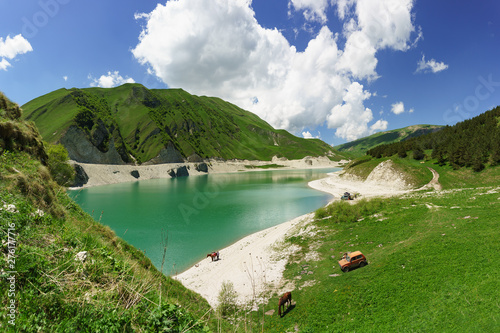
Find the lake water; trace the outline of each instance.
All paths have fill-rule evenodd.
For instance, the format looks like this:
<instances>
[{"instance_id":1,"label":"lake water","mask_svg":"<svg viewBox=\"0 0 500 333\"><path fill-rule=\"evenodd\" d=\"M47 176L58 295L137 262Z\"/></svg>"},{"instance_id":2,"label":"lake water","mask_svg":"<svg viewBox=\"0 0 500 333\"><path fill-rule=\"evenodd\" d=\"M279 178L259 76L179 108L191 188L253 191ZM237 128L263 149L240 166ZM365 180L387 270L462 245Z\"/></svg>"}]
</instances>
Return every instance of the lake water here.
<instances>
[{"instance_id":1,"label":"lake water","mask_svg":"<svg viewBox=\"0 0 500 333\"><path fill-rule=\"evenodd\" d=\"M70 196L89 214L93 212L94 219L99 220L102 211L101 223L110 227L120 237L146 253L159 270L162 263L164 238L168 237L166 260L162 271L167 274L175 274L183 271L205 257L207 253L219 250L250 234L279 224L322 207L333 197L308 187L308 181L326 177L326 173L341 169L325 169L261 171L241 173L215 174L169 179L159 179L94 187L69 192Z\"/></svg>"}]
</instances>

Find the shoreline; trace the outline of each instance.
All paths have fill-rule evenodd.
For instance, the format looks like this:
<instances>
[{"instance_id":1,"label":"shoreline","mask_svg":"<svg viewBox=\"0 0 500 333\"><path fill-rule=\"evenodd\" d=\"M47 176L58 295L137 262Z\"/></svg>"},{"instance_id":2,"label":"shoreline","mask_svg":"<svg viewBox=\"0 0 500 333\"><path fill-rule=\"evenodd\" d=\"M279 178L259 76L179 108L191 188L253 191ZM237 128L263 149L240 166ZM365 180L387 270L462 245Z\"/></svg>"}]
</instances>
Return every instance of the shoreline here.
<instances>
[{"instance_id":1,"label":"shoreline","mask_svg":"<svg viewBox=\"0 0 500 333\"><path fill-rule=\"evenodd\" d=\"M267 302L266 294L293 290L300 281L283 281L283 274L289 255L298 249L292 248L283 248L283 242L287 236L314 233L314 226L308 225L314 220L314 211L275 226L244 237L227 247L219 250L221 260L213 262L208 258L202 260L186 270L172 277L182 283L185 287L198 293L206 299L213 308L217 308L218 302L217 298L223 282L228 281L232 282L238 294L238 304L247 304L254 300L258 303ZM308 183L311 188L328 193L335 197L330 202L338 200L344 192L359 193L365 198L399 195L406 193L410 190L387 182L370 182L340 178L341 171L329 173L327 178L312 181ZM315 253L311 254L309 261L315 261Z\"/></svg>"},{"instance_id":2,"label":"shoreline","mask_svg":"<svg viewBox=\"0 0 500 333\"><path fill-rule=\"evenodd\" d=\"M275 158L269 161L232 160L223 162L215 160L197 163L170 163L151 165L123 165L93 164L71 161L72 164L80 165L88 176L88 182L80 187L70 187L69 190L76 190L90 187L154 179L172 178L169 172L185 167L190 176L203 175L221 173L230 173L275 170L308 169L342 167L347 161L343 160L338 162L331 161L328 157L308 157L298 160L291 160ZM208 166L208 172L204 172L196 170L197 165L204 163ZM271 168L261 168L273 164L279 165L281 167Z\"/></svg>"}]
</instances>

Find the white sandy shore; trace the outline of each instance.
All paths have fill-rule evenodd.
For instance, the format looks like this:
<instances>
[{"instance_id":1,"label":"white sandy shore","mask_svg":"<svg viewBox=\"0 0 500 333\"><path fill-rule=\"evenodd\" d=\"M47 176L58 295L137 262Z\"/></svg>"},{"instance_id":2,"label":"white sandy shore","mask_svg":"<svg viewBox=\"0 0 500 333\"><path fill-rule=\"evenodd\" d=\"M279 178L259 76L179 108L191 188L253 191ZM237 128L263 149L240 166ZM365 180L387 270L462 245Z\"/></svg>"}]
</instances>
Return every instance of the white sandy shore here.
<instances>
[{"instance_id":1,"label":"white sandy shore","mask_svg":"<svg viewBox=\"0 0 500 333\"><path fill-rule=\"evenodd\" d=\"M232 282L238 294L238 302L245 305L253 299L258 299L261 293L268 287L272 289L279 289L282 285L282 276L287 260L287 256L295 250L291 248L286 249L282 243L286 235L295 233L312 220L313 214L311 213L296 218L292 220L250 235L224 249L220 250L220 260L212 262L210 258L201 261L191 268L174 277L186 287L201 294L215 309L218 303L217 298L223 282L228 281Z\"/></svg>"},{"instance_id":2,"label":"white sandy shore","mask_svg":"<svg viewBox=\"0 0 500 333\"><path fill-rule=\"evenodd\" d=\"M313 219L313 212L279 225L248 236L220 251L221 261L211 262L209 257L175 277L186 287L199 293L215 308L218 303L217 298L223 281L229 281L233 283L241 304L247 304L254 299L258 301L265 301L265 297L258 300L259 293L272 290L281 293L286 290L294 290L294 283L286 285L282 277L287 260L288 254L295 249L285 248L282 244L285 237L311 231L313 226L307 226ZM398 195L409 191L402 185L392 182L372 180L367 182L343 179L340 175L341 171L331 174L326 178L310 182L309 187L335 195L333 200L338 200L344 192L359 193L364 197L385 196ZM313 255L310 260L315 260Z\"/></svg>"},{"instance_id":3,"label":"white sandy shore","mask_svg":"<svg viewBox=\"0 0 500 333\"><path fill-rule=\"evenodd\" d=\"M138 166L130 165L111 165L79 163L72 161L83 167L86 173L89 177L89 182L82 187L89 187L151 179L172 178L167 172L172 169L176 169L182 166L186 166L190 176L206 174L195 169L197 163L172 163L153 165L142 165ZM272 164L280 165L279 169L296 169L337 167L348 161L335 162L331 161L326 157L306 157L299 160L291 160L275 158L271 161L257 161L239 160L223 161L212 160L207 162L208 168L208 173L220 173L257 171L261 171L261 168L248 168L247 166L255 167ZM135 178L130 172L137 171L139 174L139 178Z\"/></svg>"}]
</instances>

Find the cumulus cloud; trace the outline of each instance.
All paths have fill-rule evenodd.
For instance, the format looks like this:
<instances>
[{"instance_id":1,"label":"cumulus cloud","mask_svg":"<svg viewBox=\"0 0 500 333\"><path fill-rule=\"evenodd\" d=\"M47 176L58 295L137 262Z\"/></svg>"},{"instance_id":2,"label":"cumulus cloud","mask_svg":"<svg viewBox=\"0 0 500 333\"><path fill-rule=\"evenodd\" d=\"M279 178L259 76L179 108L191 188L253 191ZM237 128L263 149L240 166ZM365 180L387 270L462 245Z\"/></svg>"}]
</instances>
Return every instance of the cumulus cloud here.
<instances>
[{"instance_id":1,"label":"cumulus cloud","mask_svg":"<svg viewBox=\"0 0 500 333\"><path fill-rule=\"evenodd\" d=\"M411 44L411 33L415 31L412 19L411 9L412 9L414 0L357 0L356 11L360 30L369 43L377 49L391 48L391 49L403 51L407 50Z\"/></svg>"},{"instance_id":2,"label":"cumulus cloud","mask_svg":"<svg viewBox=\"0 0 500 333\"><path fill-rule=\"evenodd\" d=\"M4 39L5 38L0 37L0 70L7 70L8 67L11 67L11 64L6 59L13 59L17 57L17 55L24 54L28 52L33 51L31 44L20 34L13 37L8 36Z\"/></svg>"},{"instance_id":3,"label":"cumulus cloud","mask_svg":"<svg viewBox=\"0 0 500 333\"><path fill-rule=\"evenodd\" d=\"M380 119L381 120L377 120L374 124L370 126L370 128L372 132L381 131L385 131L388 127L388 122L384 120Z\"/></svg>"},{"instance_id":4,"label":"cumulus cloud","mask_svg":"<svg viewBox=\"0 0 500 333\"><path fill-rule=\"evenodd\" d=\"M113 72L109 71L106 75L102 75L98 78L93 78L90 74L88 78L92 81L90 84L91 87L111 88L127 83L136 83L133 79L128 77L124 78L119 74L119 71L115 71ZM64 78L67 80L67 77Z\"/></svg>"},{"instance_id":5,"label":"cumulus cloud","mask_svg":"<svg viewBox=\"0 0 500 333\"><path fill-rule=\"evenodd\" d=\"M402 113L404 113L405 109L404 107L404 103L402 102L398 102L393 104L392 103L391 110L394 114L398 115Z\"/></svg>"},{"instance_id":6,"label":"cumulus cloud","mask_svg":"<svg viewBox=\"0 0 500 333\"><path fill-rule=\"evenodd\" d=\"M5 40L0 36L0 57L4 58L13 59L18 55L33 51L31 44L20 34L13 37L7 36Z\"/></svg>"},{"instance_id":7,"label":"cumulus cloud","mask_svg":"<svg viewBox=\"0 0 500 333\"><path fill-rule=\"evenodd\" d=\"M313 136L309 131L306 131L302 132L302 134L303 138L308 139L315 139L320 138L320 137L319 133L317 136Z\"/></svg>"},{"instance_id":8,"label":"cumulus cloud","mask_svg":"<svg viewBox=\"0 0 500 333\"><path fill-rule=\"evenodd\" d=\"M398 115L404 113L405 111L405 107L403 102L398 102L391 105L391 110L394 114ZM412 107L409 111L408 109L408 113L413 113L414 111L414 109Z\"/></svg>"},{"instance_id":9,"label":"cumulus cloud","mask_svg":"<svg viewBox=\"0 0 500 333\"><path fill-rule=\"evenodd\" d=\"M371 133L387 123L379 122L369 126L373 119L373 112L363 104L372 94L364 89L360 80L376 80L377 51L384 48L404 51L411 46L410 34L415 30L412 21L411 11L413 2L409 0L337 0L336 4L346 20L343 31L334 33L325 24L309 42L304 51L298 52L277 29L266 29L257 22L249 0L178 0L160 4L151 12L146 14L136 14L136 19L144 20L145 24L138 43L132 52L136 59L169 86L183 88L194 94L217 96L255 113L276 127L300 133L306 128L312 128L326 124L336 130L336 135L342 138L352 140ZM310 13L309 19L324 22L327 7L334 1L290 0L290 6ZM345 38L344 49L339 48L339 38Z\"/></svg>"},{"instance_id":10,"label":"cumulus cloud","mask_svg":"<svg viewBox=\"0 0 500 333\"><path fill-rule=\"evenodd\" d=\"M363 104L364 100L368 99L371 95L368 91L364 90L362 85L357 82L353 82L347 89L343 98L343 103L334 106L327 118L327 124L329 128L336 128L336 135L349 141L351 141L363 136L372 134L374 132L369 129L367 124L373 120L373 114L370 108L365 108Z\"/></svg>"},{"instance_id":11,"label":"cumulus cloud","mask_svg":"<svg viewBox=\"0 0 500 333\"><path fill-rule=\"evenodd\" d=\"M329 6L330 2L329 0L290 0L288 5L290 9L292 7L299 12L301 9L306 20L311 21L316 21L322 23L326 23L327 21L326 11Z\"/></svg>"},{"instance_id":12,"label":"cumulus cloud","mask_svg":"<svg viewBox=\"0 0 500 333\"><path fill-rule=\"evenodd\" d=\"M422 59L418 62L418 64L416 72L419 73L419 72L430 73L428 72L436 73L447 69L449 66L443 62L438 62L434 59L432 59L428 61L425 60L425 55L422 55Z\"/></svg>"},{"instance_id":13,"label":"cumulus cloud","mask_svg":"<svg viewBox=\"0 0 500 333\"><path fill-rule=\"evenodd\" d=\"M11 64L4 58L3 57L0 61L0 70L7 70L8 67L11 67Z\"/></svg>"}]
</instances>

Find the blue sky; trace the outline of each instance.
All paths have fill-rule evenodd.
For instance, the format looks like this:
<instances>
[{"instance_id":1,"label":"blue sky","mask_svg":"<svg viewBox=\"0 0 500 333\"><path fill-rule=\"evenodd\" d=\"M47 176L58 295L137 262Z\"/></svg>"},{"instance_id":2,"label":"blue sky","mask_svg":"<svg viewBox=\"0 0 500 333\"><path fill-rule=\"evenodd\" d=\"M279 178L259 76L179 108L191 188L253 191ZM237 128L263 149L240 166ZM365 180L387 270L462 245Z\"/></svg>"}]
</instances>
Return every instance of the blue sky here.
<instances>
[{"instance_id":1,"label":"blue sky","mask_svg":"<svg viewBox=\"0 0 500 333\"><path fill-rule=\"evenodd\" d=\"M21 105L36 97L63 87L113 86L127 82L141 83L150 88L180 87L193 94L221 97L257 114L277 128L284 128L299 136L317 137L335 145L377 132L417 124L453 124L477 115L500 104L500 2L493 0L472 1L382 0L198 0L155 1L0 0L0 89L11 99Z\"/></svg>"}]
</instances>

